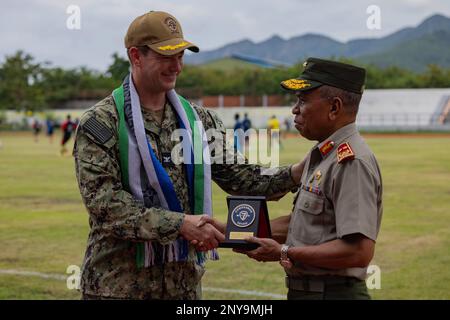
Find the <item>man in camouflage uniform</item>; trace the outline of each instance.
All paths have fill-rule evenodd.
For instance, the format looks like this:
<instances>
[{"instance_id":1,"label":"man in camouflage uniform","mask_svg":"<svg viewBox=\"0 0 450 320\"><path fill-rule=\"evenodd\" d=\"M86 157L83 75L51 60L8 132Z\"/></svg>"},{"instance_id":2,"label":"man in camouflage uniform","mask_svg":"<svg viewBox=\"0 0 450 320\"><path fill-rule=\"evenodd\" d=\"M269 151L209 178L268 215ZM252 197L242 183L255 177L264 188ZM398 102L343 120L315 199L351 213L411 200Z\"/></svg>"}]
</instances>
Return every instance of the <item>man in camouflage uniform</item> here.
<instances>
[{"instance_id":1,"label":"man in camouflage uniform","mask_svg":"<svg viewBox=\"0 0 450 320\"><path fill-rule=\"evenodd\" d=\"M365 78L365 69L342 63L314 58L309 58L305 63L305 69L299 78L286 80L281 83L282 87L297 96L298 100L292 111L295 116L295 127L306 139L319 141L306 156L305 169L301 178L300 190L295 199L292 214L271 221L274 239L263 239L253 238L247 240L261 245L258 249L243 253L259 261L279 261L286 271L286 285L288 289L288 299L369 299L365 280L368 266L374 254L375 243L380 227L382 212L382 182L380 170L376 158L357 130L355 124L359 103L363 93Z\"/></svg>"},{"instance_id":2,"label":"man in camouflage uniform","mask_svg":"<svg viewBox=\"0 0 450 320\"><path fill-rule=\"evenodd\" d=\"M121 178L118 129L118 116L113 96L108 96L84 113L77 131L74 152L77 179L82 197L89 214L90 232L81 275L81 289L84 299L199 299L201 295L200 281L204 271L203 266L196 263L196 249L205 251L216 247L223 239L224 225L216 221L199 216L191 215L185 165L163 160L178 142L171 139L172 132L180 127L173 107L166 98L166 92L174 88L177 75L181 72L183 53L186 48L198 52L198 47L184 40L179 22L172 16L163 12L150 12L137 18L130 26L125 39L125 44L132 67L131 74L139 96L146 136L153 150L171 179L177 196L184 210L183 214L155 206L147 208L124 189ZM259 166L244 164L211 164L212 179L229 194L265 195L276 199L294 188L301 174L301 164L278 168L275 175L262 175ZM136 243L154 241L164 245L170 243L180 236L191 242L187 261L166 263L138 269L136 263ZM213 127L225 135L225 130L221 121L212 111L193 105L206 131Z\"/></svg>"}]
</instances>

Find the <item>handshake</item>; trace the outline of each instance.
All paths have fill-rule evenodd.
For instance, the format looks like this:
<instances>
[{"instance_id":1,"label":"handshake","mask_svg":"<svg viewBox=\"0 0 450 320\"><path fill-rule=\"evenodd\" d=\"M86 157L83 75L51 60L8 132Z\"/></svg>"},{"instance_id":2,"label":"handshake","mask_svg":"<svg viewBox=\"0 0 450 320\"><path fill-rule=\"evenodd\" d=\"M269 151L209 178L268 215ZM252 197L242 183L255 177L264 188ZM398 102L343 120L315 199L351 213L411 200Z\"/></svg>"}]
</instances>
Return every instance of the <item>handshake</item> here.
<instances>
[{"instance_id":1,"label":"handshake","mask_svg":"<svg viewBox=\"0 0 450 320\"><path fill-rule=\"evenodd\" d=\"M180 235L187 240L193 245L195 246L197 251L207 251L218 247L220 242L225 241L225 234L224 236L226 225L206 215L185 215L183 223L180 230Z\"/></svg>"}]
</instances>

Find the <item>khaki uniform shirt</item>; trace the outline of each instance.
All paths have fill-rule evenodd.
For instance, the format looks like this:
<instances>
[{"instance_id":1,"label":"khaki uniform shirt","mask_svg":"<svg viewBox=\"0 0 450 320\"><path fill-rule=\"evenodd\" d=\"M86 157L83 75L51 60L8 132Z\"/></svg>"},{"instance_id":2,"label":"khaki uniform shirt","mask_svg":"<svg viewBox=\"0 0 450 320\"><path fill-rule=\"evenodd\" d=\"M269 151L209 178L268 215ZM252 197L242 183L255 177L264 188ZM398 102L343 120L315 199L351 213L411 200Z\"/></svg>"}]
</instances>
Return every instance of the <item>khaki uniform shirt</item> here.
<instances>
[{"instance_id":1,"label":"khaki uniform shirt","mask_svg":"<svg viewBox=\"0 0 450 320\"><path fill-rule=\"evenodd\" d=\"M359 233L375 241L379 231L382 213L382 183L380 170L374 155L356 129L354 123L341 128L324 141L313 148L308 155L301 181L301 186L291 216L286 245L298 247L316 245L342 238L347 235ZM315 267L296 262L293 268L285 270L288 275L296 277L303 275L333 275L350 276L365 280L367 268L351 268L336 270ZM354 154L354 158L348 157L338 164L338 151L347 142Z\"/></svg>"},{"instance_id":2,"label":"khaki uniform shirt","mask_svg":"<svg viewBox=\"0 0 450 320\"><path fill-rule=\"evenodd\" d=\"M196 299L200 297L199 287L204 268L196 264L196 255L194 247L190 246L188 262L173 262L160 266L138 269L136 265L136 242L156 241L162 244L168 244L178 238L184 215L157 207L147 208L122 187L118 139L118 117L112 96L109 96L84 113L81 118L75 141L74 152L76 171L81 196L89 214L90 231L81 275L81 289L84 294L106 297L134 299ZM244 164L213 164L211 168L213 180L227 193L249 195L264 195L268 196L295 188L294 183L290 175L290 167L280 167L275 175L260 175L260 166ZM172 141L171 134L178 126L176 115L171 105L166 103L162 122L160 127L151 112L142 110L146 135L160 162L164 154L169 153L179 141ZM165 168L174 186L175 191L185 213L190 214L189 198L184 165L173 164ZM206 130L217 127L224 135L225 130L221 121L213 112L200 107L194 106ZM86 122L94 117L103 129L87 130ZM100 139L91 133L100 132Z\"/></svg>"}]
</instances>

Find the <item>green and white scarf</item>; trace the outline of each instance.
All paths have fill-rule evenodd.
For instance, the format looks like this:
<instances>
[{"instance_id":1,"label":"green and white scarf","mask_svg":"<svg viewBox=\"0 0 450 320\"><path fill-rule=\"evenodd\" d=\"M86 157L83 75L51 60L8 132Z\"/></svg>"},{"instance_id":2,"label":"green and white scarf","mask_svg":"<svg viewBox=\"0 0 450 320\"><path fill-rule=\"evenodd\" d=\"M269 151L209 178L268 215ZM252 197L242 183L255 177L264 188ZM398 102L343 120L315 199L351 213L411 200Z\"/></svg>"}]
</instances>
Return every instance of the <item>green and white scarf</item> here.
<instances>
[{"instance_id":1,"label":"green and white scarf","mask_svg":"<svg viewBox=\"0 0 450 320\"><path fill-rule=\"evenodd\" d=\"M138 94L133 83L131 75L128 75L121 86L113 91L113 96L119 116L119 138L120 162L123 187L147 207L160 207L168 210L182 213L186 211L177 197L173 184L170 178L157 157L146 136ZM190 206L192 214L206 214L212 217L211 177L210 154L206 134L202 123L197 113L187 100L176 94L175 90L170 90L167 94L167 98L175 110L180 128L186 130L187 139L182 139L185 145L183 149L184 163L186 167ZM174 261L186 261L188 257L189 242L180 237L167 246L154 241L136 244L136 259L138 267L148 267ZM205 254L197 251L197 263L203 264L206 258ZM209 257L213 260L218 260L217 250L212 250Z\"/></svg>"}]
</instances>

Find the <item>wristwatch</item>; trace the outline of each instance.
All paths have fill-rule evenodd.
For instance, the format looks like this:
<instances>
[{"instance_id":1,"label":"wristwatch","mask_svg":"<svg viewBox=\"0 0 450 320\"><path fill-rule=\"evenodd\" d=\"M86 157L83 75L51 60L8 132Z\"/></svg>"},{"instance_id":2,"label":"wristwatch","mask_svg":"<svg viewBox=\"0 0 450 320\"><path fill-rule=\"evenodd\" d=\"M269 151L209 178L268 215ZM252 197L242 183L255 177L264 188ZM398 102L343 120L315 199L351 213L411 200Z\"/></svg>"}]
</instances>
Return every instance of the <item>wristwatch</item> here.
<instances>
[{"instance_id":1,"label":"wristwatch","mask_svg":"<svg viewBox=\"0 0 450 320\"><path fill-rule=\"evenodd\" d=\"M293 265L292 261L290 260L288 256L288 252L289 246L285 244L283 244L281 248L280 264L285 268L291 268Z\"/></svg>"}]
</instances>

